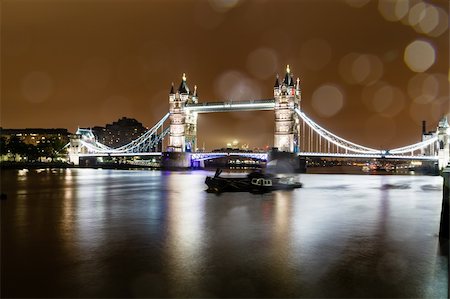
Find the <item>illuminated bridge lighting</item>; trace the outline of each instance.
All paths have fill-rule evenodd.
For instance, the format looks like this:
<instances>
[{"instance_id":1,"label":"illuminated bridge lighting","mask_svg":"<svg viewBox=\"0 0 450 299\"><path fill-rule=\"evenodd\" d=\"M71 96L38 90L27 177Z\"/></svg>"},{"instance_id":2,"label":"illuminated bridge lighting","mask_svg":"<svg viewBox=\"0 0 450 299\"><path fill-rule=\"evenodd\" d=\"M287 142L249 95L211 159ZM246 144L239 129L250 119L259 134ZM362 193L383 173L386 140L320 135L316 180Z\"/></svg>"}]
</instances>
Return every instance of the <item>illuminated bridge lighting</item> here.
<instances>
[{"instance_id":1,"label":"illuminated bridge lighting","mask_svg":"<svg viewBox=\"0 0 450 299\"><path fill-rule=\"evenodd\" d=\"M317 124L313 121L297 108L293 109L313 130L322 137L330 142L343 149L358 153L371 153L375 154L381 152L378 150L359 145L344 139L328 131Z\"/></svg>"},{"instance_id":2,"label":"illuminated bridge lighting","mask_svg":"<svg viewBox=\"0 0 450 299\"><path fill-rule=\"evenodd\" d=\"M267 110L272 110L275 106L275 99L267 99L265 100L261 100L241 101L235 102L231 101L227 102L211 102L203 103L187 104L185 108L190 111L200 113L218 112L237 111L244 111Z\"/></svg>"},{"instance_id":3,"label":"illuminated bridge lighting","mask_svg":"<svg viewBox=\"0 0 450 299\"><path fill-rule=\"evenodd\" d=\"M426 149L435 146L438 140L437 136L421 142L398 148L387 150L374 149L361 145L352 142L336 135L322 127L315 122L299 109L292 106L293 110L308 127L312 133L313 132L328 142L328 152L321 147L316 151L304 151L297 154L298 156L309 157L360 158L372 159L383 158L387 159L410 160L420 160L437 161L439 156L424 155ZM150 129L144 134L127 144L114 149L107 146L96 141L91 131L80 129L77 133L81 134L80 145L85 149L85 153L79 154L80 157L129 156L161 156L162 152L152 152L156 145L162 141L169 133L169 126L162 130L164 122L169 119L170 113L167 113ZM185 109L191 112L202 113L232 111L261 110L273 110L275 106L275 99L266 99L264 100L256 100L233 102L216 102L194 103L186 104ZM195 152L190 154L193 161L199 161L224 157L245 157L263 161L267 161L268 157L268 153L226 152L216 152L204 153ZM335 145L337 149L340 149L346 153L330 151L329 143ZM417 155L412 154L419 150L423 151Z\"/></svg>"}]
</instances>

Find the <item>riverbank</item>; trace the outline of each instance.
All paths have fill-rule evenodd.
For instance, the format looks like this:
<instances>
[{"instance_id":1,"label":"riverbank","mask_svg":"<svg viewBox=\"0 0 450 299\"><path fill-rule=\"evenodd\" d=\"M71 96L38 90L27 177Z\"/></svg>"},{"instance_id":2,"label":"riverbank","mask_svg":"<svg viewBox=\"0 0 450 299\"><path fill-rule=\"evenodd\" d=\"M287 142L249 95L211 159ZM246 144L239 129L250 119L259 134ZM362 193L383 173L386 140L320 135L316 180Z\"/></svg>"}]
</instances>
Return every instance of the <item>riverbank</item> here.
<instances>
[{"instance_id":1,"label":"riverbank","mask_svg":"<svg viewBox=\"0 0 450 299\"><path fill-rule=\"evenodd\" d=\"M0 169L31 169L52 168L75 168L78 166L72 165L74 164L59 161L49 162L25 162L4 161L0 162Z\"/></svg>"},{"instance_id":2,"label":"riverbank","mask_svg":"<svg viewBox=\"0 0 450 299\"><path fill-rule=\"evenodd\" d=\"M63 169L70 168L84 168L99 169L97 168L106 169L118 169L122 170L133 169L160 169L160 167L157 167L145 165L138 165L123 163L103 163L94 165L84 166L80 165L76 165L69 163L57 161L59 162L18 162L8 161L6 162L0 162L0 170L5 169L32 169L55 168L59 168Z\"/></svg>"}]
</instances>

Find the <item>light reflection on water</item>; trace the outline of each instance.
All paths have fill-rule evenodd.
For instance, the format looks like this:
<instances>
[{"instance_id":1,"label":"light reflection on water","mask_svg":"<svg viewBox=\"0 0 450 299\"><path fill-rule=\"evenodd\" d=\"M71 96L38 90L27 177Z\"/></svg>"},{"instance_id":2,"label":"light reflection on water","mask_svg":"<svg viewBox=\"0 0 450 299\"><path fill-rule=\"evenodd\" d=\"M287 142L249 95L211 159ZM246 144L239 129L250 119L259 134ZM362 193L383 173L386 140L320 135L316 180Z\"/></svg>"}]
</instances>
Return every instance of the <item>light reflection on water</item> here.
<instances>
[{"instance_id":1,"label":"light reflection on water","mask_svg":"<svg viewBox=\"0 0 450 299\"><path fill-rule=\"evenodd\" d=\"M441 177L346 175L300 175L304 188L291 191L279 191L268 194L226 193L219 196L205 192L204 179L208 171L179 172L70 169L53 171L2 171L2 190L9 198L1 203L2 239L2 297L13 297L235 297L447 297L448 258L441 255L437 236L441 206L442 182Z\"/></svg>"}]
</instances>

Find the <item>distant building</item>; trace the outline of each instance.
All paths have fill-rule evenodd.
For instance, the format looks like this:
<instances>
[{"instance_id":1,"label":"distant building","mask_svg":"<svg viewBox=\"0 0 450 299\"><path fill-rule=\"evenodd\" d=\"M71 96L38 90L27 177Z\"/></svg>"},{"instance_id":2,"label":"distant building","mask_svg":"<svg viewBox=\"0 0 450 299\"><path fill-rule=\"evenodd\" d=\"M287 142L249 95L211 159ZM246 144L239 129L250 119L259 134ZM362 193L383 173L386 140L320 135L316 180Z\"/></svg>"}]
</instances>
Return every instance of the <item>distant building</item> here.
<instances>
[{"instance_id":1,"label":"distant building","mask_svg":"<svg viewBox=\"0 0 450 299\"><path fill-rule=\"evenodd\" d=\"M97 141L103 144L113 148L119 147L128 143L137 138L146 132L147 130L142 124L135 119L123 117L117 121L113 122L112 124L108 124L104 127L97 126L92 128L92 131L97 138Z\"/></svg>"},{"instance_id":2,"label":"distant building","mask_svg":"<svg viewBox=\"0 0 450 299\"><path fill-rule=\"evenodd\" d=\"M9 141L10 138L14 136L19 137L24 143L29 144L36 145L47 142L48 140L53 138L61 141L61 143L68 143L70 134L67 129L57 128L48 129L40 128L13 129L6 129L0 128L0 136L7 139Z\"/></svg>"}]
</instances>

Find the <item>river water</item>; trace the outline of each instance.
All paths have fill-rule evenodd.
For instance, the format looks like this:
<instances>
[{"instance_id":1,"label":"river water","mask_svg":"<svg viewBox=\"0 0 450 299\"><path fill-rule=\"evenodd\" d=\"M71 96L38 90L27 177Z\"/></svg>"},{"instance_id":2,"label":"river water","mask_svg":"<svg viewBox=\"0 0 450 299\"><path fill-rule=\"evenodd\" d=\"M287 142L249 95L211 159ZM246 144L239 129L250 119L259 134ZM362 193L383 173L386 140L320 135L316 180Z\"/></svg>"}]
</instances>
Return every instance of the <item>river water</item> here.
<instances>
[{"instance_id":1,"label":"river water","mask_svg":"<svg viewBox=\"0 0 450 299\"><path fill-rule=\"evenodd\" d=\"M6 170L1 173L2 192L8 195L1 203L1 297L347 297L402 297L443 298L448 296L448 260L439 245L438 235L442 196L442 178L429 176L349 175L304 174L298 176L305 188L289 191L278 191L267 194L226 193L219 196L205 192L204 177L213 173L204 171L172 172L139 170L49 169L45 170Z\"/></svg>"}]
</instances>

